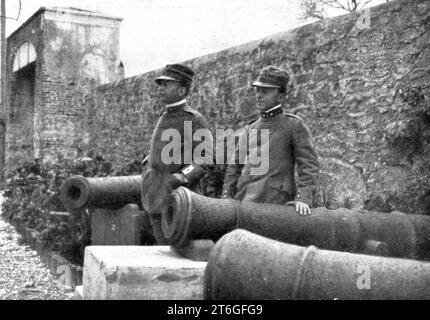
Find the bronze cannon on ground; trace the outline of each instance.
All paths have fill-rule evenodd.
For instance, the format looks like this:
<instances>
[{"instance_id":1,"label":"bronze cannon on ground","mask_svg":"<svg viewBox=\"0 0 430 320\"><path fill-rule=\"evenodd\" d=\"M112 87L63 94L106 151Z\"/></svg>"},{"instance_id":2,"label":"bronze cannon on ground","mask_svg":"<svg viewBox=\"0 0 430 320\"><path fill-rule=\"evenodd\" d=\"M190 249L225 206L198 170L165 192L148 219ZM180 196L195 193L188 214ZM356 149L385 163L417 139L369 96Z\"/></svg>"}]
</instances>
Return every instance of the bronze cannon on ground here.
<instances>
[{"instance_id":1,"label":"bronze cannon on ground","mask_svg":"<svg viewBox=\"0 0 430 320\"><path fill-rule=\"evenodd\" d=\"M422 215L352 211L344 208L333 210L322 208L311 209L311 216L301 216L296 213L294 207L289 206L235 201L230 199L214 199L199 195L183 187L179 187L172 194L168 208L162 215L161 226L164 235L170 245L178 247L186 246L188 241L198 239L210 239L216 241L223 235L237 228L241 228L266 237L284 242L305 246L314 245L323 249L418 259L430 260L430 217Z\"/></svg>"},{"instance_id":2,"label":"bronze cannon on ground","mask_svg":"<svg viewBox=\"0 0 430 320\"><path fill-rule=\"evenodd\" d=\"M430 263L415 260L381 257L324 250L320 250L313 246L303 247L284 243L253 234L244 230L235 230L221 238L215 245L211 252L205 272L204 283L204 294L206 299L367 299L430 299Z\"/></svg>"},{"instance_id":3,"label":"bronze cannon on ground","mask_svg":"<svg viewBox=\"0 0 430 320\"><path fill-rule=\"evenodd\" d=\"M139 174L132 176L104 177L87 178L80 176L73 176L67 179L60 187L60 198L67 210L74 210L86 207L91 207L117 209L131 203L141 205L141 198L140 189L142 178Z\"/></svg>"}]
</instances>

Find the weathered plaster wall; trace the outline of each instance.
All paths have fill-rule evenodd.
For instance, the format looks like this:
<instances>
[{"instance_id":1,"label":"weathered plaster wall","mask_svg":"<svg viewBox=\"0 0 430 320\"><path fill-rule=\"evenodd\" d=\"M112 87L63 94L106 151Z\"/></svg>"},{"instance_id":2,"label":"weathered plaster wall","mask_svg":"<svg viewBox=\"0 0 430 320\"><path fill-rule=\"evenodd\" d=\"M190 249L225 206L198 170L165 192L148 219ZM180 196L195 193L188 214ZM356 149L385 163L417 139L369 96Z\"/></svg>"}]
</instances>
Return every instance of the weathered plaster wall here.
<instances>
[{"instance_id":1,"label":"weathered plaster wall","mask_svg":"<svg viewBox=\"0 0 430 320\"><path fill-rule=\"evenodd\" d=\"M369 17L364 13L356 13L308 25L254 42L188 61L197 73L189 103L205 115L213 128L240 127L254 116L255 96L249 85L263 67L271 64L286 68L294 77L294 89L289 99L289 111L302 117L312 131L320 159L323 166L318 204L331 208L342 206L350 208L364 208L385 211L398 210L413 213L430 213L430 143L430 116L428 111L430 78L430 2L425 0L401 0L388 3L371 9ZM88 134L78 142L80 149L103 155L118 166L131 159L142 159L148 150L149 139L158 117L159 106L154 97L155 86L153 82L156 71L99 87L94 95L89 96L90 119L80 128Z\"/></svg>"},{"instance_id":2,"label":"weathered plaster wall","mask_svg":"<svg viewBox=\"0 0 430 320\"><path fill-rule=\"evenodd\" d=\"M6 160L7 172L25 162L40 158L46 163L53 163L61 156L72 158L82 154L75 142L83 139L86 135L78 130L88 121L87 108L84 98L98 85L118 80L119 48L119 30L121 19L109 17L96 13L83 10L67 8L42 8L8 38L8 69L9 81L8 118L6 138ZM23 93L27 92L25 82L17 83L18 73L12 71L12 66L16 51L25 40L30 42L36 47L34 105L29 108Z\"/></svg>"},{"instance_id":3,"label":"weathered plaster wall","mask_svg":"<svg viewBox=\"0 0 430 320\"><path fill-rule=\"evenodd\" d=\"M75 144L77 137L82 135L79 129L81 121L87 121L86 113L87 106L80 102L86 94L93 92L96 85L111 82L117 79L116 66L119 62L119 30L120 20L100 17L89 14L82 15L78 12L63 12L59 10L48 10L45 14L43 40L44 44L43 85L43 98L41 110L42 115L36 123L36 130L39 135L38 140L40 144L39 148L41 155L45 162L55 162L59 154L71 158L79 155L79 150Z\"/></svg>"}]
</instances>

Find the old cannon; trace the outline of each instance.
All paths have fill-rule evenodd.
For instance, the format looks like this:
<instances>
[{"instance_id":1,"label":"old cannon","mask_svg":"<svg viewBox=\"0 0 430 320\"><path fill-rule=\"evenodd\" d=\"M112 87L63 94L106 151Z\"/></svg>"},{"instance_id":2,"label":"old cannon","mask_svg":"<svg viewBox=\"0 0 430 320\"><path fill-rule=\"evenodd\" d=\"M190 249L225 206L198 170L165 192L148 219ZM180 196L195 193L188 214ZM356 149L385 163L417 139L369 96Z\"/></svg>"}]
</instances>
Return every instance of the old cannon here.
<instances>
[{"instance_id":1,"label":"old cannon","mask_svg":"<svg viewBox=\"0 0 430 320\"><path fill-rule=\"evenodd\" d=\"M60 198L67 210L72 210L81 209L85 207L91 207L117 209L122 207L127 204L132 203L140 205L141 200L140 189L142 178L139 174L134 176L103 177L101 178L87 178L80 176L73 176L67 179L60 187Z\"/></svg>"},{"instance_id":2,"label":"old cannon","mask_svg":"<svg viewBox=\"0 0 430 320\"><path fill-rule=\"evenodd\" d=\"M206 299L389 299L430 299L430 263L414 260L382 257L325 250L320 250L313 246L303 247L284 243L254 234L247 231L238 229L223 236L215 245L211 252L205 272L204 285L204 294Z\"/></svg>"},{"instance_id":3,"label":"old cannon","mask_svg":"<svg viewBox=\"0 0 430 320\"><path fill-rule=\"evenodd\" d=\"M141 207L141 193L140 191L142 178L139 174L134 176L126 176L95 178L87 178L80 176L73 176L67 179L60 187L60 198L66 209L72 212L79 212L91 207L95 209L91 216L91 222L92 230L91 241L92 245L125 245L152 244L154 241L146 214Z\"/></svg>"},{"instance_id":4,"label":"old cannon","mask_svg":"<svg viewBox=\"0 0 430 320\"><path fill-rule=\"evenodd\" d=\"M325 249L397 257L430 260L430 217L421 215L353 211L343 208L332 210L321 208L311 209L311 216L301 216L296 213L294 207L280 205L242 202L229 199L214 199L199 195L183 187L179 187L172 194L168 208L163 214L161 222L162 231L169 244L177 247L186 246L188 241L196 239L210 239L215 241L225 234L237 228L241 228L266 237L284 242L305 246L313 245Z\"/></svg>"}]
</instances>

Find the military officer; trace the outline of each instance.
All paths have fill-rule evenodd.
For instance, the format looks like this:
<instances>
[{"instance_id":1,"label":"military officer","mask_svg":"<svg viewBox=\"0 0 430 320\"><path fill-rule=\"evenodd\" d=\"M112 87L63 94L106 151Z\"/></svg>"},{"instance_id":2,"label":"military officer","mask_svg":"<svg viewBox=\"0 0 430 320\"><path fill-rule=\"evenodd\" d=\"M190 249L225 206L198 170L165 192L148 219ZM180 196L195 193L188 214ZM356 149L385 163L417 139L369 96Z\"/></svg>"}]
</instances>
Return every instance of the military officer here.
<instances>
[{"instance_id":1,"label":"military officer","mask_svg":"<svg viewBox=\"0 0 430 320\"><path fill-rule=\"evenodd\" d=\"M196 191L201 177L212 168L213 164L209 163L204 163L199 159L193 159L187 164L185 160L185 153L192 155L196 144L192 139L194 132L199 129L209 129L202 114L190 107L186 100L190 90L194 74L193 70L184 64L172 64L166 66L160 75L155 80L158 86L158 95L160 100L165 106L152 135L149 154L144 161L145 165L142 175L143 180L141 188L142 204L149 215L149 219L155 239L160 244L166 243L161 230L161 213L166 209L171 191L181 185L185 186ZM166 161L166 155L163 150L170 141L164 141L163 134L168 133L170 129L180 134L180 147L181 153L175 162ZM191 124L192 134L185 134L185 128ZM206 150L209 154L212 150Z\"/></svg>"},{"instance_id":2,"label":"military officer","mask_svg":"<svg viewBox=\"0 0 430 320\"><path fill-rule=\"evenodd\" d=\"M239 145L242 140L249 141L248 155L253 152L252 148L260 148L263 153L260 157L268 157L268 169L265 173L253 175L251 170L255 165L250 162L248 156L242 158L242 162L239 156L239 149L236 145L235 158L235 163L228 166L224 180L222 197L254 202L294 205L297 212L302 215L310 214L309 207L312 203L319 171L319 163L309 129L299 117L288 113L284 113L282 102L285 97L288 83L290 78L287 72L274 66L269 66L262 70L257 80L251 84L256 88L257 106L261 116L254 122L245 127L239 139ZM268 148L262 148L262 138L253 144L250 132L253 130L262 133L264 128L269 131ZM298 180L296 184L294 171L296 164Z\"/></svg>"}]
</instances>

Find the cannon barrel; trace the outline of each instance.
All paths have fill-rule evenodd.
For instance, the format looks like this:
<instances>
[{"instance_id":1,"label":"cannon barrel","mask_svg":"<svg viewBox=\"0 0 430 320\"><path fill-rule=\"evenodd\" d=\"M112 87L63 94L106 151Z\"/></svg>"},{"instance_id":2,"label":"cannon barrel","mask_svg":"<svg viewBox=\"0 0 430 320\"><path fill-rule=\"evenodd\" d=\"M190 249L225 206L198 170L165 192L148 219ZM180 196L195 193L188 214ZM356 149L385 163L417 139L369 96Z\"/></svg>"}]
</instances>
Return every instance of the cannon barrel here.
<instances>
[{"instance_id":1,"label":"cannon barrel","mask_svg":"<svg viewBox=\"0 0 430 320\"><path fill-rule=\"evenodd\" d=\"M323 249L343 251L417 259L430 260L430 216L407 214L397 212L387 213L354 211L343 208L332 210L321 208L311 209L311 215L307 216L298 215L292 206L246 202L242 202L230 199L217 199L205 197L197 194L183 187L179 187L172 194L167 210L162 214L161 225L162 232L170 245L180 247L186 245L189 240L200 239L210 239L215 241L225 234L237 228L241 228L266 237L284 242L305 246L314 245Z\"/></svg>"},{"instance_id":2,"label":"cannon barrel","mask_svg":"<svg viewBox=\"0 0 430 320\"><path fill-rule=\"evenodd\" d=\"M324 250L320 250L313 246L303 247L284 243L254 234L247 231L238 229L225 235L217 242L212 250L205 270L204 283L204 294L206 299L310 299L430 299L430 263L416 260L381 257Z\"/></svg>"},{"instance_id":3,"label":"cannon barrel","mask_svg":"<svg viewBox=\"0 0 430 320\"><path fill-rule=\"evenodd\" d=\"M141 199L140 190L142 179L141 175L112 177L88 178L76 175L69 178L60 186L60 198L67 210L74 210L83 208L89 206L100 208L104 208L117 209L131 203L141 205Z\"/></svg>"}]
</instances>

